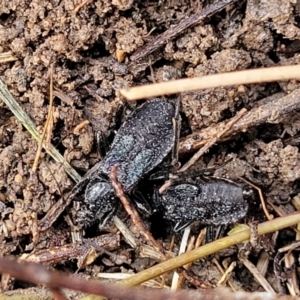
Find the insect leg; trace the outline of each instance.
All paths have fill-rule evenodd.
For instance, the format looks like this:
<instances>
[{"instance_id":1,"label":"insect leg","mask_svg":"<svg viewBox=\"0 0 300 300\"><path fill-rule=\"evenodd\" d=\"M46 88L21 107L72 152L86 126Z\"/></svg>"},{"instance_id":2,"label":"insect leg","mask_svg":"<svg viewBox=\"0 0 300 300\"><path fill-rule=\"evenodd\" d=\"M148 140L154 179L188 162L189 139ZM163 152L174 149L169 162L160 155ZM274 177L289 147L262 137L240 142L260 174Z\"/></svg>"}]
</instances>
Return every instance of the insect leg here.
<instances>
[{"instance_id":1,"label":"insect leg","mask_svg":"<svg viewBox=\"0 0 300 300\"><path fill-rule=\"evenodd\" d=\"M225 231L227 227L226 225L221 225L216 228L216 226L212 225L208 225L207 228L206 239L206 243L209 243L219 238L220 238L224 237L225 233ZM214 230L216 229L216 231Z\"/></svg>"},{"instance_id":2,"label":"insect leg","mask_svg":"<svg viewBox=\"0 0 300 300\"><path fill-rule=\"evenodd\" d=\"M131 194L132 194L133 200L136 206L138 211L146 216L150 216L152 212L152 210L148 202L144 196L139 190L135 189L134 189Z\"/></svg>"},{"instance_id":3,"label":"insect leg","mask_svg":"<svg viewBox=\"0 0 300 300\"><path fill-rule=\"evenodd\" d=\"M101 131L97 131L95 134L96 138L96 145L97 151L101 159L102 160L105 156L109 148L107 137Z\"/></svg>"},{"instance_id":4,"label":"insect leg","mask_svg":"<svg viewBox=\"0 0 300 300\"><path fill-rule=\"evenodd\" d=\"M193 221L188 221L184 223L182 222L177 222L173 229L174 232L176 233L184 229L188 226L194 221L192 220Z\"/></svg>"},{"instance_id":5,"label":"insect leg","mask_svg":"<svg viewBox=\"0 0 300 300\"><path fill-rule=\"evenodd\" d=\"M117 210L118 207L116 205L112 210L108 212L106 216L104 217L103 222L102 220L99 224L99 228L104 228L104 227L107 223L110 219L111 221L111 219Z\"/></svg>"}]
</instances>

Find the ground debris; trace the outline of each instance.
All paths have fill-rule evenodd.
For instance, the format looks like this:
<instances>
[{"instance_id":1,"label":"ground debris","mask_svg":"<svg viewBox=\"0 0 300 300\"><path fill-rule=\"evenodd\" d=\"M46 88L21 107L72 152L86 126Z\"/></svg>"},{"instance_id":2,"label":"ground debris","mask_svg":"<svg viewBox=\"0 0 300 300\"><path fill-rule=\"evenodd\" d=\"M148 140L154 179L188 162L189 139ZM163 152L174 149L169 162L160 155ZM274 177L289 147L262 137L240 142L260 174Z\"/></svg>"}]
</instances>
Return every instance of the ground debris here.
<instances>
[{"instance_id":1,"label":"ground debris","mask_svg":"<svg viewBox=\"0 0 300 300\"><path fill-rule=\"evenodd\" d=\"M120 240L120 236L115 234L107 234L91 239L84 239L81 241L76 243L68 244L61 246L50 247L49 249L43 250L35 251L29 254L23 254L18 260L23 261L34 262L40 264L53 265L60 264L70 260L77 259L77 267L80 269L94 262L97 257L107 251L112 251L118 248Z\"/></svg>"},{"instance_id":2,"label":"ground debris","mask_svg":"<svg viewBox=\"0 0 300 300\"><path fill-rule=\"evenodd\" d=\"M49 97L50 70L53 65L53 134L51 142L71 165L83 176L107 155L98 155L96 137L100 135L108 140L106 151L110 150L111 142L131 110L140 104L125 104L119 93L119 89L178 78L198 76L281 65L299 65L299 2L294 0L200 1L166 0L152 1L112 0L83 1L79 0L57 1L2 0L0 7L0 53L12 59L0 62L1 79L41 133L47 117ZM222 127L244 107L248 112L229 129L194 166L196 171L214 167L214 176L235 180L242 176L261 188L272 214L288 214L298 209L288 202L299 193L300 163L299 149L300 137L299 107L300 91L298 79L280 82L235 86L182 93L182 125L179 153L180 164L185 164L195 152L220 131ZM99 272L131 272L145 268L155 263L153 259L145 258L141 264L140 245L129 246L124 238L116 234L116 229L100 229L93 225L85 231L85 240L80 244L71 244L72 234L69 223L64 218L70 215L68 193L74 184L66 174L62 165L56 163L42 151L39 168L35 174L31 170L37 148L37 144L4 104L0 101L0 256L41 254L47 249L63 256L52 257L52 262L74 273L77 266L67 261L77 258L73 251L81 252L80 266L86 266L85 257L94 258L98 255L84 256L84 247L91 248L89 242L101 237L103 233L113 232L114 246L91 266L79 271L93 276ZM167 250L170 244L172 227L154 215L145 219L147 226L161 245ZM192 264L192 272L214 286L222 276L209 257ZM241 264L237 263L230 279L237 288L252 291L258 290L259 285ZM258 200L250 204L249 213L242 222L265 219ZM218 254L218 259L225 269L238 258L235 248ZM288 229L280 232L274 248L290 243L296 235L295 231ZM273 268L269 267L266 277L274 290L278 292ZM119 216L134 234L139 234L124 213ZM224 5L225 9L210 10L209 17L203 18L202 13L217 6ZM159 187L144 175L141 184ZM175 236L174 253L178 248L179 235ZM299 262L295 261L295 274L299 276ZM161 165L153 173L164 171L166 165ZM189 28L177 27L182 21ZM159 40L153 49L148 44ZM194 224L192 231L199 230L199 225ZM253 263L256 259L250 253L249 259ZM289 271L284 270L282 275L290 275ZM155 118L149 116L149 122Z\"/></svg>"}]
</instances>

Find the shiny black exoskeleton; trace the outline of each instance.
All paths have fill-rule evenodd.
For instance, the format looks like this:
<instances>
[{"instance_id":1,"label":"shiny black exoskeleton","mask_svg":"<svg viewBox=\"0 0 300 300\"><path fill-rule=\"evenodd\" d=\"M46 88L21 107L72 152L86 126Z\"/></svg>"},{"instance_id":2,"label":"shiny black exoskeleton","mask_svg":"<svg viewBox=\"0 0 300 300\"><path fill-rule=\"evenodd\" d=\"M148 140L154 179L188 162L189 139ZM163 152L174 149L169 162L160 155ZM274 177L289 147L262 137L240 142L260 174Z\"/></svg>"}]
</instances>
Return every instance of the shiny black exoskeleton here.
<instances>
[{"instance_id":1,"label":"shiny black exoskeleton","mask_svg":"<svg viewBox=\"0 0 300 300\"><path fill-rule=\"evenodd\" d=\"M174 145L175 137L173 122L176 110L176 100L153 99L144 103L133 112L122 125L118 131L115 137L110 150L104 159L92 168L73 189L70 195L71 199L78 197L81 193L85 192L83 202L80 208L76 213L75 220L79 226L85 227L99 220L103 223L112 215L118 205L118 201L115 194L112 186L109 180L109 174L113 165L118 165L117 177L125 192L130 192L133 188L144 176L158 165L169 153Z\"/></svg>"},{"instance_id":2,"label":"shiny black exoskeleton","mask_svg":"<svg viewBox=\"0 0 300 300\"><path fill-rule=\"evenodd\" d=\"M252 191L244 190L241 185L222 179L211 178L205 179L187 180L183 182L179 182L169 187L164 193L160 195L156 192L156 204L163 213L164 218L176 224L175 231L179 230L193 221L199 221L203 224L208 224L220 225L233 223L238 221L246 215L248 208L247 198L252 197Z\"/></svg>"}]
</instances>

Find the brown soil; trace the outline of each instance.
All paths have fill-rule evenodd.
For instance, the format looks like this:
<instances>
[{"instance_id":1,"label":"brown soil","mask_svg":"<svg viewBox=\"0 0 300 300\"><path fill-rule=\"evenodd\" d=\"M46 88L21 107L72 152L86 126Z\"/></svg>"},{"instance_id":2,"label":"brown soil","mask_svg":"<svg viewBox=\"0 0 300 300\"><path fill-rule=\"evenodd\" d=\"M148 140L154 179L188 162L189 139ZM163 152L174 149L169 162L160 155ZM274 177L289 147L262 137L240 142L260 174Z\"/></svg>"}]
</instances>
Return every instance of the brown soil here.
<instances>
[{"instance_id":1,"label":"brown soil","mask_svg":"<svg viewBox=\"0 0 300 300\"><path fill-rule=\"evenodd\" d=\"M300 11L298 2L285 0L239 1L201 23L183 32L148 56L138 61L130 61L130 55L137 49L184 18L190 16L201 8L202 2L174 0L149 1L95 0L76 10L81 1L77 0L56 1L2 0L0 7L0 53L10 52L18 59L12 62L0 63L0 76L12 94L31 118L41 133L46 120L49 100L50 70L53 66L54 97L54 122L52 132L52 142L70 164L82 174L88 170L100 159L95 146L95 131L109 138L122 122L119 112L124 103L117 92L120 88L167 80L171 73L173 78L192 77L252 68L299 64ZM74 184L61 167L48 156L43 154L36 174L31 170L37 149L37 143L0 101L0 255L19 255L71 243L70 227L61 216L47 232L38 232L37 223L59 199L61 194L66 194ZM199 162L200 168L220 164L233 157L233 161L216 170L215 175L235 179L239 176L243 176L262 188L266 199L278 207L283 214L297 210L289 201L298 194L300 171L299 138L300 124L299 115L297 111L275 124L264 124L239 135L230 141L215 146ZM185 133L192 132L230 118L243 107L250 109L269 96L282 97L299 88L297 80L274 83L211 89L198 92L187 92L182 94L182 109L185 116ZM92 275L102 270L109 272L126 272L139 271L154 263L152 259L142 257L130 250L128 245L122 242L109 249L117 255L115 260L106 255L81 271ZM262 289L242 264L238 263L231 280L235 286L250 291ZM194 264L192 269L198 276L214 285L222 277L209 258ZM280 232L280 241L276 241L276 248L288 243L295 238L292 229ZM218 255L219 261L227 264L237 259L237 248ZM74 272L77 266L66 259L57 262L60 269ZM278 287L271 263L266 277L277 292ZM253 213L244 221L252 220L253 215L260 216L259 221L264 220L262 211L258 201ZM74 128L86 119L90 122L78 132ZM12 280L6 288L12 289L21 287ZM166 247L172 237L163 234ZM270 258L274 258L275 248L272 244ZM176 240L175 252L180 240L180 233ZM123 115L130 111L127 105ZM70 213L65 210L64 217Z\"/></svg>"}]
</instances>

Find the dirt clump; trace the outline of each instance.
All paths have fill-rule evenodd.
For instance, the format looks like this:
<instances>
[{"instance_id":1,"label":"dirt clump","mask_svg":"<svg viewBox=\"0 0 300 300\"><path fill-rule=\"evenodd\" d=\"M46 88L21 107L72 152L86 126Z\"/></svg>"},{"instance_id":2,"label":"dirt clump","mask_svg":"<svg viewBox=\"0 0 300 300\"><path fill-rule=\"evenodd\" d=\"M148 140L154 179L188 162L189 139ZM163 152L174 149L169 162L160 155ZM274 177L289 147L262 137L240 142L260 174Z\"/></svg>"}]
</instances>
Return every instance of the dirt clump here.
<instances>
[{"instance_id":1,"label":"dirt clump","mask_svg":"<svg viewBox=\"0 0 300 300\"><path fill-rule=\"evenodd\" d=\"M104 148L108 149L115 132L126 117L137 104L125 104L118 93L118 89L159 81L280 65L299 64L299 55L300 23L298 2L285 0L238 1L193 27L189 28L168 41L151 54L133 62L130 57L136 50L185 18L190 17L208 1L162 1L104 0L90 1L81 7L79 0L56 1L2 0L0 8L0 54L10 52L17 60L10 62L0 62L0 77L23 109L31 118L41 134L47 118L50 76L53 76L54 92L52 143L72 166L82 175L101 159L97 151L96 138L97 134L109 142ZM65 210L46 232L39 232L39 222L58 201L63 201L74 184L62 167L56 163L46 154L42 153L37 172L31 171L37 149L37 143L1 101L0 103L0 255L20 255L49 247L63 246L72 242L70 231L69 210ZM275 216L279 212L272 209L277 205L283 211L296 211L298 207L291 204L299 192L300 165L299 144L299 114L296 108L294 113L283 118L275 124L265 124L252 128L223 143L214 146L198 163L198 169L219 165L214 175L238 181L241 176L261 187L267 201L272 204L268 207ZM292 81L223 87L200 91L182 93L182 136L207 128L232 117L243 107L249 110L276 97L283 97L299 88L299 81ZM143 269L155 263L156 259L152 257L143 259L128 246L121 237L121 243L116 242L109 248L112 253L97 258L94 266L85 266L86 274L93 274L99 270L109 272L130 272ZM221 275L208 258L193 265L193 272L215 285ZM233 276L233 285L253 292L259 286L240 262ZM166 247L170 244L172 227L166 223L166 229L153 232ZM255 201L252 213L245 222L256 216L259 221L265 220L259 201ZM237 259L238 250L237 246L229 255L223 254L217 259L228 262ZM57 265L72 272L77 271L74 263ZM96 225L94 230L86 230L85 237L92 238L99 233ZM288 229L283 235L287 244L295 238ZM273 285L276 280L273 270L269 270L267 275ZM178 159L184 163L191 156L189 152ZM179 247L180 232L176 238L174 253ZM146 220L156 229L158 220ZM126 215L121 213L123 220L132 227ZM115 228L106 230L117 233Z\"/></svg>"}]
</instances>

